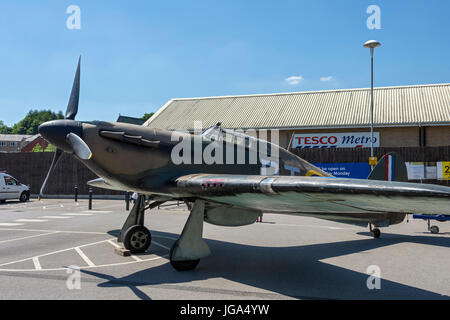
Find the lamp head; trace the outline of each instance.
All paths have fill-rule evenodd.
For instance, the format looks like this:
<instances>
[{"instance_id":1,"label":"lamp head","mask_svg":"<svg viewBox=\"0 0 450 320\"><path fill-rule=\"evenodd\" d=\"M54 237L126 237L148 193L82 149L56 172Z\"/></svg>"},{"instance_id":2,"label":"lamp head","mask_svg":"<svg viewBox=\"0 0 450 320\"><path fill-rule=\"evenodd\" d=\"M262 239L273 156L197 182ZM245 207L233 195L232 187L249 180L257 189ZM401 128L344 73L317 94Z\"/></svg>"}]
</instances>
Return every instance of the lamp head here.
<instances>
[{"instance_id":1,"label":"lamp head","mask_svg":"<svg viewBox=\"0 0 450 320\"><path fill-rule=\"evenodd\" d=\"M363 46L366 48L370 48L373 49L381 45L381 43L375 40L371 40L367 41Z\"/></svg>"}]
</instances>

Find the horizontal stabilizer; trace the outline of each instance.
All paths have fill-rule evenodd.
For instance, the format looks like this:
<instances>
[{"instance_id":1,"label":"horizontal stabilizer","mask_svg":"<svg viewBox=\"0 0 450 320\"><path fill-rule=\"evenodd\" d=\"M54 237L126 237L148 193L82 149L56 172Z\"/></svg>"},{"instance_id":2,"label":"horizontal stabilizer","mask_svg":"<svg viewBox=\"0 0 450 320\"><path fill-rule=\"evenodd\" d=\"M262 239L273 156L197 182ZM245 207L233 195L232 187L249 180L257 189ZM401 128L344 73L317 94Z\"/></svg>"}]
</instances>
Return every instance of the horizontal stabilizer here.
<instances>
[{"instance_id":1,"label":"horizontal stabilizer","mask_svg":"<svg viewBox=\"0 0 450 320\"><path fill-rule=\"evenodd\" d=\"M390 181L407 182L408 180L407 169L404 161L401 156L394 152L389 152L381 159L375 167L370 174L368 178L370 180L379 180Z\"/></svg>"}]
</instances>

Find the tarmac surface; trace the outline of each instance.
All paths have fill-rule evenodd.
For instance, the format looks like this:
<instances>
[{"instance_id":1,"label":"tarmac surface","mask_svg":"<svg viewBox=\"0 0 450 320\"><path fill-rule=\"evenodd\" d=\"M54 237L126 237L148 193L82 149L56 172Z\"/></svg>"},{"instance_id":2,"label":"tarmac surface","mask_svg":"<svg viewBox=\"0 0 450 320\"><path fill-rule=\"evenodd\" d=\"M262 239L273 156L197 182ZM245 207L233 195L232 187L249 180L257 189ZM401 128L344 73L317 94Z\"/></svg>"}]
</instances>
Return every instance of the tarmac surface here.
<instances>
[{"instance_id":1,"label":"tarmac surface","mask_svg":"<svg viewBox=\"0 0 450 320\"><path fill-rule=\"evenodd\" d=\"M168 262L168 253L172 244L178 237L188 216L186 205L161 207L146 213L146 225L152 232L152 244L146 253L127 257L120 256L114 252L117 235L127 215L124 200L93 200L93 210L88 210L87 200L52 199L32 200L28 202L8 201L0 206L0 299L400 299L450 299L450 224L435 222L442 231L438 234L430 234L423 220L411 220L382 230L381 238L376 239L364 228L305 217L270 214L264 214L263 222L243 227L220 227L204 223L204 237L211 250L211 255L201 260L194 271L176 272ZM379 278L373 278L372 272L378 272Z\"/></svg>"}]
</instances>

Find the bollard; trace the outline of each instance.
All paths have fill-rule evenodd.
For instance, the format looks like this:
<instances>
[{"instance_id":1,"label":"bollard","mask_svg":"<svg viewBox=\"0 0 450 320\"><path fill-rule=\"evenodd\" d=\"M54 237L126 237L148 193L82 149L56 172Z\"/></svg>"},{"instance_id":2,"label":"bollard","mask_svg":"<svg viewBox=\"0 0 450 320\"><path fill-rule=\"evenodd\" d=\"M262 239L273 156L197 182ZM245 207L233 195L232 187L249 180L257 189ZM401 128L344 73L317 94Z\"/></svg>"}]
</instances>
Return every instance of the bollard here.
<instances>
[{"instance_id":1,"label":"bollard","mask_svg":"<svg viewBox=\"0 0 450 320\"><path fill-rule=\"evenodd\" d=\"M92 210L92 195L93 191L92 193L92 188L89 188L89 202L88 209L91 210Z\"/></svg>"},{"instance_id":2,"label":"bollard","mask_svg":"<svg viewBox=\"0 0 450 320\"><path fill-rule=\"evenodd\" d=\"M126 210L127 211L129 211L129 208L130 196L129 192L126 192L125 194Z\"/></svg>"},{"instance_id":3,"label":"bollard","mask_svg":"<svg viewBox=\"0 0 450 320\"><path fill-rule=\"evenodd\" d=\"M76 184L75 186L75 202L77 202L78 196L78 188Z\"/></svg>"}]
</instances>

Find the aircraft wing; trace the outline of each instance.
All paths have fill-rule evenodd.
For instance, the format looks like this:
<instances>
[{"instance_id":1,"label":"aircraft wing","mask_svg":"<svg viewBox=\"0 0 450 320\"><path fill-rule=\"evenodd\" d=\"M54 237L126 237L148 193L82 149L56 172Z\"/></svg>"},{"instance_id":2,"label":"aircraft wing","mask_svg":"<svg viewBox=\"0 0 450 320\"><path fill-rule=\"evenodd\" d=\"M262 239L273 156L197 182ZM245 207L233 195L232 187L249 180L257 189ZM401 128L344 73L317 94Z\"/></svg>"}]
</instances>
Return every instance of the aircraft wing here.
<instances>
[{"instance_id":1,"label":"aircraft wing","mask_svg":"<svg viewBox=\"0 0 450 320\"><path fill-rule=\"evenodd\" d=\"M188 196L204 199L213 203L223 204L269 212L315 214L338 213L362 213L366 212L439 214L450 215L450 188L437 185L386 181L302 176L269 176L247 175L194 174L180 177L175 180L174 192Z\"/></svg>"}]
</instances>

